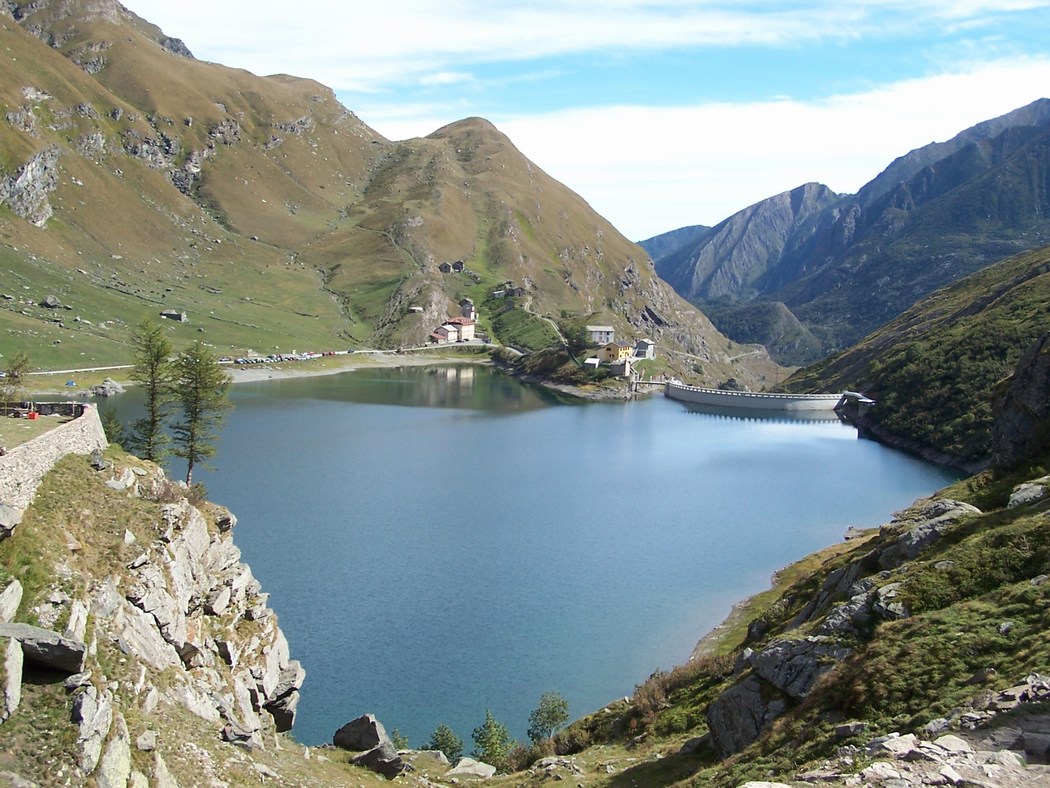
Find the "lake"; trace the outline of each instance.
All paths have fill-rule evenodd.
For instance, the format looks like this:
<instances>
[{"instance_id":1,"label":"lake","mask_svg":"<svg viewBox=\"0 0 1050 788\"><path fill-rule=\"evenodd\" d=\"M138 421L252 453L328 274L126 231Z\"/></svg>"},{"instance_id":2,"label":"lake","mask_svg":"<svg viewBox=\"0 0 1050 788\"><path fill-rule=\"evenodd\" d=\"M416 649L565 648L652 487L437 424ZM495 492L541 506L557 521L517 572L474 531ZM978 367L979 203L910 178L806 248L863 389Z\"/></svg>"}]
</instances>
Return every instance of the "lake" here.
<instances>
[{"instance_id":1,"label":"lake","mask_svg":"<svg viewBox=\"0 0 1050 788\"><path fill-rule=\"evenodd\" d=\"M304 744L328 743L338 726L368 711L421 747L440 722L451 726L471 750L471 733L489 711L524 741L530 713L545 690L568 698L573 719L629 693L653 671L686 661L698 639L727 615L733 602L766 588L775 569L840 539L849 526L874 527L891 519L892 513L955 479L957 475L859 437L853 428L834 421L761 420L697 413L660 395L627 403L571 403L484 366L358 370L333 376L236 384L213 471L195 471L214 501L229 506L240 520L234 535L307 673L294 734ZM134 391L112 401L126 422L138 408Z\"/></svg>"}]
</instances>

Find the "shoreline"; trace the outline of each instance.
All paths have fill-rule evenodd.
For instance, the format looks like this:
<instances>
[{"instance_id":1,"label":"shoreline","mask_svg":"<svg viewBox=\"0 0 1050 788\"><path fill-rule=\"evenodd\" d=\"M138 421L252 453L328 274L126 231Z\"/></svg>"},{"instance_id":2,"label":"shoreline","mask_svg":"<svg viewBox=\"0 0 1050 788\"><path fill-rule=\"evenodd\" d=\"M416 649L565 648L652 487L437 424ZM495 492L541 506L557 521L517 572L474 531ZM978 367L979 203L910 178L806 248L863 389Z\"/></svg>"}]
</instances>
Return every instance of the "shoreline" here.
<instances>
[{"instance_id":1,"label":"shoreline","mask_svg":"<svg viewBox=\"0 0 1050 788\"><path fill-rule=\"evenodd\" d=\"M282 364L230 365L228 369L233 384L274 380L326 376L372 367L383 368L441 365L453 363L493 364L489 355L480 356L474 354L461 356L451 355L439 356L420 353L399 353L391 351L366 351L343 356L325 357L319 360L286 362Z\"/></svg>"}]
</instances>

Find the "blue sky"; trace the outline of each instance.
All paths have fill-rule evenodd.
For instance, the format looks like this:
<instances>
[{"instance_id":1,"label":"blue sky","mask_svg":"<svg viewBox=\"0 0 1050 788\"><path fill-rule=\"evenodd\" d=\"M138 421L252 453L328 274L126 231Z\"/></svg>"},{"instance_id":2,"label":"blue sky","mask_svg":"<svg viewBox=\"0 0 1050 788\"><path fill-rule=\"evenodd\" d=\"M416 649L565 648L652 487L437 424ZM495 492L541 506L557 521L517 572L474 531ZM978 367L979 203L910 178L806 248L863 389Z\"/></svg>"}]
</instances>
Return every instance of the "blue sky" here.
<instances>
[{"instance_id":1,"label":"blue sky","mask_svg":"<svg viewBox=\"0 0 1050 788\"><path fill-rule=\"evenodd\" d=\"M1050 0L706 0L446 0L371 0L367 3L302 0L294 4L253 3L242 0L124 0L131 10L185 41L197 57L263 74L288 73L315 79L333 88L345 106L390 140L422 136L458 119L477 115L492 121L535 163L579 194L634 241L689 224L714 224L750 204L809 181L819 181L839 192L854 192L899 155L1050 94Z\"/></svg>"}]
</instances>

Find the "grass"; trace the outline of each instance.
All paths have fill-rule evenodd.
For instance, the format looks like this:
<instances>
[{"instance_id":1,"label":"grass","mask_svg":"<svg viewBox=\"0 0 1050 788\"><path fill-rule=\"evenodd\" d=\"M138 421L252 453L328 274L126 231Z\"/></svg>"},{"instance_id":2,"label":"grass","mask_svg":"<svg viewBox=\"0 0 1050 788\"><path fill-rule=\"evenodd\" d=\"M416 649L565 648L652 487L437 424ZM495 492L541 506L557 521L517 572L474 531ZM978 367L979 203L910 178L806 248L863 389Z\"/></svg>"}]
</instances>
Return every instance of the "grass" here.
<instances>
[{"instance_id":1,"label":"grass","mask_svg":"<svg viewBox=\"0 0 1050 788\"><path fill-rule=\"evenodd\" d=\"M48 432L61 424L69 422L70 418L53 415L40 416L36 419L0 417L0 446L11 449Z\"/></svg>"}]
</instances>

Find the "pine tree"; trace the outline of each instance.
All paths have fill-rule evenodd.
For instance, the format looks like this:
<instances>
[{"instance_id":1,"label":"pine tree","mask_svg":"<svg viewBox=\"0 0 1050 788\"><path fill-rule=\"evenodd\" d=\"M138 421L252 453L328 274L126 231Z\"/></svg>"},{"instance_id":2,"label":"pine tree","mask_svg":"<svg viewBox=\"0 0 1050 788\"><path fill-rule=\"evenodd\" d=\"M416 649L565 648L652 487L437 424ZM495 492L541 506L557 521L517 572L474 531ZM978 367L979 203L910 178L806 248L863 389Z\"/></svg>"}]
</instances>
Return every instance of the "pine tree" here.
<instances>
[{"instance_id":1,"label":"pine tree","mask_svg":"<svg viewBox=\"0 0 1050 788\"><path fill-rule=\"evenodd\" d=\"M486 718L484 723L473 731L472 737L475 745L472 755L483 762L495 767L499 772L506 772L508 765L508 757L511 747L508 730L506 726L496 720L490 711L486 710Z\"/></svg>"},{"instance_id":2,"label":"pine tree","mask_svg":"<svg viewBox=\"0 0 1050 788\"><path fill-rule=\"evenodd\" d=\"M146 415L132 424L129 440L131 451L144 459L157 462L163 459L169 439L164 430L164 424L170 412L173 400L173 385L174 367L171 359L172 347L159 323L148 315L136 327L131 338L135 353L135 362L130 377L143 388Z\"/></svg>"},{"instance_id":3,"label":"pine tree","mask_svg":"<svg viewBox=\"0 0 1050 788\"><path fill-rule=\"evenodd\" d=\"M195 466L214 456L218 429L230 404L227 398L230 378L204 343L199 340L179 354L174 364L175 376L175 396L181 412L181 418L173 424L173 453L187 462L186 485L192 485L192 474Z\"/></svg>"},{"instance_id":4,"label":"pine tree","mask_svg":"<svg viewBox=\"0 0 1050 788\"><path fill-rule=\"evenodd\" d=\"M444 753L450 763L455 764L461 756L463 751L463 741L454 733L450 727L442 723L437 726L426 748L430 750L436 750Z\"/></svg>"}]
</instances>

